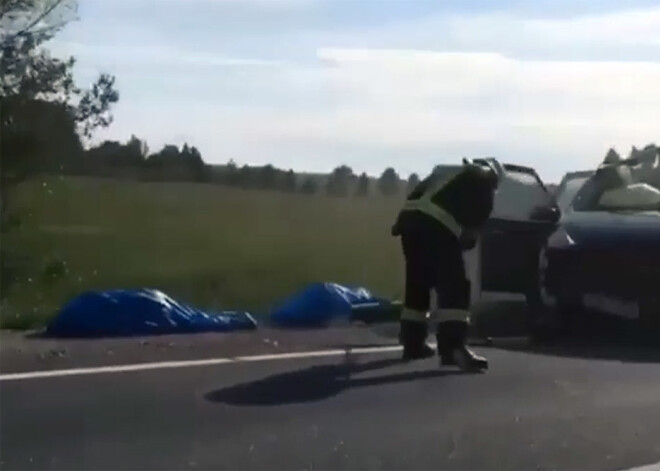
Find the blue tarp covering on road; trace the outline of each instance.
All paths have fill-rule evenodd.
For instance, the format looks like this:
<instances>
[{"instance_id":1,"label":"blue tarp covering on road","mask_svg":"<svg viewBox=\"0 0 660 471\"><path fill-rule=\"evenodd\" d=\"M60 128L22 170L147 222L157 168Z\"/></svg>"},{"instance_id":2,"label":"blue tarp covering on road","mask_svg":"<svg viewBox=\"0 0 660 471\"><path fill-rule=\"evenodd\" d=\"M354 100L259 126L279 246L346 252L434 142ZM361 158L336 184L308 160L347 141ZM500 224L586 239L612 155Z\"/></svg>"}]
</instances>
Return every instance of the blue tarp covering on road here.
<instances>
[{"instance_id":1,"label":"blue tarp covering on road","mask_svg":"<svg viewBox=\"0 0 660 471\"><path fill-rule=\"evenodd\" d=\"M77 297L65 305L47 327L47 333L54 336L69 337L97 337L170 334L179 333L224 332L255 329L257 325L253 317L248 313L230 311L210 313L179 303L160 291L149 289L137 289L135 290L114 290L102 292L87 292Z\"/></svg>"},{"instance_id":2,"label":"blue tarp covering on road","mask_svg":"<svg viewBox=\"0 0 660 471\"><path fill-rule=\"evenodd\" d=\"M313 283L286 300L279 306L271 312L270 320L273 325L284 327L316 327L325 326L338 319L350 319L352 310L363 305L377 303L381 305L384 301L373 296L367 289L359 287L348 287L333 283Z\"/></svg>"}]
</instances>

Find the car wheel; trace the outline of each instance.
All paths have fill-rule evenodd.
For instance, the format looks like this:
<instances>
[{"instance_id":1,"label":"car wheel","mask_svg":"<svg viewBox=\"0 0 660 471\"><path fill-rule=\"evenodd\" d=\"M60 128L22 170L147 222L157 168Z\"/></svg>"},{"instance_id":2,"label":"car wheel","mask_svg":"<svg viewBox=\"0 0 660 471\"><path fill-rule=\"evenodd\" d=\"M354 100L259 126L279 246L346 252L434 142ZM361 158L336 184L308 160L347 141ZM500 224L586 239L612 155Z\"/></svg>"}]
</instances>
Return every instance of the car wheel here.
<instances>
[{"instance_id":1,"label":"car wheel","mask_svg":"<svg viewBox=\"0 0 660 471\"><path fill-rule=\"evenodd\" d=\"M545 255L545 249L541 249L538 255L538 263L535 268L537 272L537 278L526 294L526 329L528 338L532 343L539 344L544 344L551 343L557 340L561 333L562 329L561 317L557 314L553 303L543 297L542 287L544 284L544 272L547 266L547 259Z\"/></svg>"},{"instance_id":2,"label":"car wheel","mask_svg":"<svg viewBox=\"0 0 660 471\"><path fill-rule=\"evenodd\" d=\"M553 342L565 337L573 336L581 330L580 321L583 316L579 314L584 310L580 301L573 296L566 295L550 299L542 294L540 287L535 287L526 295L527 306L526 319L528 335L532 341L543 343Z\"/></svg>"},{"instance_id":3,"label":"car wheel","mask_svg":"<svg viewBox=\"0 0 660 471\"><path fill-rule=\"evenodd\" d=\"M561 335L561 327L560 318L553 307L550 307L543 303L539 290L527 294L526 301L526 330L528 338L533 344L548 344L557 341Z\"/></svg>"}]
</instances>

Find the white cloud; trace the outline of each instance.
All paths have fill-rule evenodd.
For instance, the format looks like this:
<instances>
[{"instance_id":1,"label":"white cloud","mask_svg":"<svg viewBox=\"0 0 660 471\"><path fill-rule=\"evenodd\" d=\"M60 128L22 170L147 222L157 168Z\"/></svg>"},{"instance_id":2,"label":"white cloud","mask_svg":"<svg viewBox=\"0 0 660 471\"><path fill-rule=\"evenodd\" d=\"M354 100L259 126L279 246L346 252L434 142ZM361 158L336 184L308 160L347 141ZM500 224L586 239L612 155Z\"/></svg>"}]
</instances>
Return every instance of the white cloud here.
<instances>
[{"instance_id":1,"label":"white cloud","mask_svg":"<svg viewBox=\"0 0 660 471\"><path fill-rule=\"evenodd\" d=\"M323 82L327 93L348 94L353 98L351 106L345 106L313 116L283 116L260 132L269 139L342 140L356 143L413 146L447 142L491 142L531 129L544 130L535 132L537 138L551 139L554 146L571 146L562 137L573 139L576 131L589 130L584 137L591 140L600 132L603 138L623 137L639 138L660 131L660 63L546 62L514 60L496 54L440 53L422 51L321 49L318 56L329 65Z\"/></svg>"},{"instance_id":2,"label":"white cloud","mask_svg":"<svg viewBox=\"0 0 660 471\"><path fill-rule=\"evenodd\" d=\"M523 17L516 15L515 11L472 15L460 14L431 15L423 19L401 21L385 27L379 26L368 28L348 37L341 34L330 35L326 38L337 45L347 47L377 47L413 49L456 50L479 52L500 52L516 56L553 57L562 56L566 58L591 59L598 57L607 57L628 60L631 56L657 59L660 55L660 5L644 9L621 11L605 14L552 19Z\"/></svg>"},{"instance_id":3,"label":"white cloud","mask_svg":"<svg viewBox=\"0 0 660 471\"><path fill-rule=\"evenodd\" d=\"M566 43L580 41L607 44L647 45L660 46L660 7L649 9L619 12L605 15L583 17L565 20L533 20L526 23L525 28L540 37L544 37L548 41L556 41Z\"/></svg>"},{"instance_id":4,"label":"white cloud","mask_svg":"<svg viewBox=\"0 0 660 471\"><path fill-rule=\"evenodd\" d=\"M244 103L223 104L222 88L217 86L212 99L186 104L168 97L159 106L139 100L139 89L133 93L136 102L119 105L115 126L102 135L128 135L135 131L156 147L177 137L195 142L209 161L226 161L230 156L240 161L271 162L308 169L326 169L334 163L348 162L358 170L377 172L386 166L423 172L439 160L490 154L534 166L555 181L568 169L588 167L601 160L607 148L614 145L622 151L660 138L660 54L652 60L629 60L612 53L607 60L546 60L536 57L533 51L563 50L570 57L572 48L600 51L601 56L618 47L660 47L660 7L643 11L570 19L524 19L500 15L431 19L412 25L381 26L378 31L361 32L337 43L413 44L418 47L326 47L334 43L301 38L300 45L315 49L317 62L303 65L290 62L239 58L220 52L211 54L180 50L137 48L127 60L117 49L86 49L93 60L165 63L184 61L184 66L233 65L250 67L249 77L240 76L223 97L228 101L236 90L255 96ZM225 76L208 74L198 80L224 84ZM197 79L191 74L191 87ZM314 105L303 106L306 99Z\"/></svg>"},{"instance_id":5,"label":"white cloud","mask_svg":"<svg viewBox=\"0 0 660 471\"><path fill-rule=\"evenodd\" d=\"M217 67L244 66L266 66L281 65L282 61L267 60L252 58L234 57L225 54L186 50L172 47L146 46L133 46L127 54L126 47L120 47L112 45L90 45L72 41L57 41L53 40L50 45L51 50L57 55L66 56L74 56L88 65L92 63L97 64L101 67L112 68L118 68L135 66L148 67L171 66L194 66Z\"/></svg>"}]
</instances>

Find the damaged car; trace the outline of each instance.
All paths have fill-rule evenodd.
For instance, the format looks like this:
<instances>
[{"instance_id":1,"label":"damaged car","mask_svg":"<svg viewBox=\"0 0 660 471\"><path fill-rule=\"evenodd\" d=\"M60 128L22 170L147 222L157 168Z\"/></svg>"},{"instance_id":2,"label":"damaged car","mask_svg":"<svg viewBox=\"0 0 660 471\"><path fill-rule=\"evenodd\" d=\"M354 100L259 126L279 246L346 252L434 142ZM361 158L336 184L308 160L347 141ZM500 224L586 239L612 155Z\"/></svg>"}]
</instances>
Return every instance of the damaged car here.
<instances>
[{"instance_id":1,"label":"damaged car","mask_svg":"<svg viewBox=\"0 0 660 471\"><path fill-rule=\"evenodd\" d=\"M632 321L643 334L660 331L660 193L658 155L651 166L637 159L605 163L589 176L582 175L564 182L557 196L558 201L563 203L559 220L539 250L535 287L527 293L529 330L535 339L548 340L562 334L568 334L585 326L596 328L622 320Z\"/></svg>"},{"instance_id":2,"label":"damaged car","mask_svg":"<svg viewBox=\"0 0 660 471\"><path fill-rule=\"evenodd\" d=\"M591 329L601 326L623 324L645 333L660 333L660 156L655 146L650 153L624 160L608 158L594 171L574 172L567 174L555 193L549 191L533 169L512 165L505 165L507 173L497 197L495 210L482 235L476 256L467 258L468 266L477 266L472 279L478 283L476 303L488 292L519 294L525 296L527 331L534 341L549 341L587 326Z\"/></svg>"}]
</instances>

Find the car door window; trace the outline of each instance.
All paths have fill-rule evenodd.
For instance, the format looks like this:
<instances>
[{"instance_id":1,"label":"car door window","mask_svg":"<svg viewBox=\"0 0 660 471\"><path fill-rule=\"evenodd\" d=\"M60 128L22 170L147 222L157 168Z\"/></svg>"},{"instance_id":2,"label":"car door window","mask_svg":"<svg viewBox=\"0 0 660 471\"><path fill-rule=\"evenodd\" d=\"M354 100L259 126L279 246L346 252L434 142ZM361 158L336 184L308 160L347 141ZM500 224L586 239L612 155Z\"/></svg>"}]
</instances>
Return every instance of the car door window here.
<instances>
[{"instance_id":1,"label":"car door window","mask_svg":"<svg viewBox=\"0 0 660 471\"><path fill-rule=\"evenodd\" d=\"M480 245L480 261L479 265L481 292L526 293L535 279L535 265L538 252L543 241L554 225L554 222L537 220L530 217L538 207L556 207L555 198L547 189L533 169L507 164L498 190L492 215L482 234Z\"/></svg>"},{"instance_id":2,"label":"car door window","mask_svg":"<svg viewBox=\"0 0 660 471\"><path fill-rule=\"evenodd\" d=\"M495 201L492 218L513 221L528 221L534 209L543 206L551 206L556 204L554 198L541 182L533 170L520 167L505 165L506 172L499 186Z\"/></svg>"}]
</instances>

